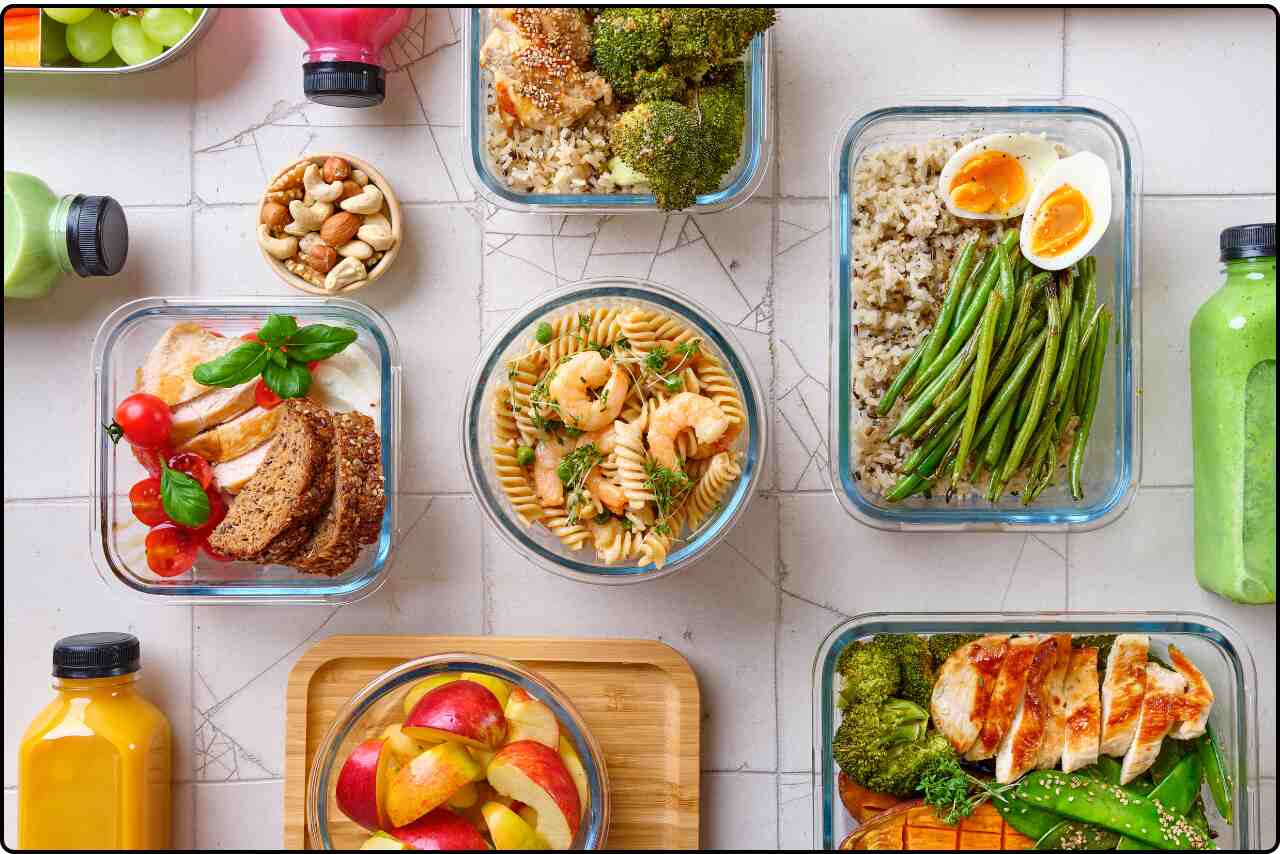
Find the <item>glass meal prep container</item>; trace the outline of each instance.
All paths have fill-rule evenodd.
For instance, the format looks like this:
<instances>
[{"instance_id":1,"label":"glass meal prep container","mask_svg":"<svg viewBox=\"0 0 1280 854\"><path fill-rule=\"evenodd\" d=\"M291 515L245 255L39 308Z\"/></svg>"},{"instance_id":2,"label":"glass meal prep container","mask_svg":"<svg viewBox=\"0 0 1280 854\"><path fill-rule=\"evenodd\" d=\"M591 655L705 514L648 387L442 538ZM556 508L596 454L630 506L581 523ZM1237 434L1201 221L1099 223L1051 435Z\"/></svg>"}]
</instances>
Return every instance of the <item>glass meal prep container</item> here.
<instances>
[{"instance_id":1,"label":"glass meal prep container","mask_svg":"<svg viewBox=\"0 0 1280 854\"><path fill-rule=\"evenodd\" d=\"M1130 121L1115 107L1093 99L1026 100L989 98L934 100L876 110L848 120L836 138L830 161L833 242L831 384L829 427L833 445L828 465L834 492L849 515L870 526L890 530L1087 530L1102 527L1121 516L1137 493L1141 464L1139 234L1142 164L1136 133ZM1107 303L1114 315L1099 396L1083 472L1085 500L1073 502L1064 475L1028 507L1008 493L994 506L978 493L948 502L916 496L895 504L886 501L855 478L855 439L860 415L852 401L855 335L852 318L853 178L859 159L873 149L924 142L933 138L1005 132L1044 133L1050 142L1063 144L1072 152L1091 151L1105 160L1111 178L1112 216L1106 232L1091 253L1098 261L1098 301Z\"/></svg>"},{"instance_id":2,"label":"glass meal prep container","mask_svg":"<svg viewBox=\"0 0 1280 854\"><path fill-rule=\"evenodd\" d=\"M842 804L837 787L838 768L829 750L840 719L836 704L841 682L834 666L844 647L882 633L991 633L1082 634L1140 633L1150 635L1152 653L1162 655L1171 641L1206 675L1216 695L1209 721L1221 745L1234 786L1233 825L1226 825L1216 813L1206 789L1204 794L1210 825L1220 834L1215 841L1220 849L1260 848L1259 768L1257 675L1252 655L1237 631L1224 622L1204 614L1164 612L977 612L973 613L872 613L855 616L836 625L821 644L813 665L813 725L812 760L815 845L832 850L858 825Z\"/></svg>"},{"instance_id":3,"label":"glass meal prep container","mask_svg":"<svg viewBox=\"0 0 1280 854\"><path fill-rule=\"evenodd\" d=\"M210 299L178 298L145 298L126 303L106 318L96 337L92 353L93 391L93 420L87 427L92 437L91 527L93 560L106 585L152 601L170 604L278 603L333 604L352 602L372 593L385 581L397 529L397 484L399 453L401 367L398 342L385 317L361 303L341 298L295 297L234 297ZM149 351L165 331L179 321L195 322L231 338L256 331L269 313L293 314L301 325L316 323L349 326L358 332L357 342L375 363L379 375L377 427L381 440L386 502L381 532L376 542L364 547L355 564L338 576L304 574L285 566L213 561L202 550L193 570L174 578L159 577L148 568L143 545L148 528L133 516L128 493L131 486L148 475L129 450L126 439L114 447L101 425L111 423L116 405L136 388L136 375Z\"/></svg>"},{"instance_id":4,"label":"glass meal prep container","mask_svg":"<svg viewBox=\"0 0 1280 854\"><path fill-rule=\"evenodd\" d=\"M499 532L513 547L538 566L565 577L601 584L625 584L661 577L693 564L724 538L742 515L759 485L767 444L767 421L763 391L746 353L727 327L696 303L657 284L624 277L600 277L573 283L544 294L513 313L487 343L471 379L462 417L462 437L468 477L483 510ZM635 566L635 558L608 565L595 559L595 551L590 541L577 551L567 551L553 533L540 525L526 526L500 486L490 448L495 443L493 409L497 388L507 380L507 361L524 354L538 324L574 308L632 305L667 313L701 335L705 349L719 357L741 397L747 424L735 447L742 455L740 476L722 497L718 510L693 534L673 545L662 568Z\"/></svg>"},{"instance_id":5,"label":"glass meal prep container","mask_svg":"<svg viewBox=\"0 0 1280 854\"><path fill-rule=\"evenodd\" d=\"M605 848L611 811L611 792L603 751L570 700L554 684L536 672L504 658L461 652L432 655L409 661L384 672L357 693L340 710L314 752L308 776L306 804L306 822L309 846L325 849L356 849L371 833L348 819L337 806L335 792L338 776L346 757L364 740L380 736L387 725L404 723L403 701L414 683L428 677L448 673L478 672L501 678L550 706L560 724L562 734L571 741L586 771L589 801L573 843L572 850Z\"/></svg>"},{"instance_id":6,"label":"glass meal prep container","mask_svg":"<svg viewBox=\"0 0 1280 854\"><path fill-rule=\"evenodd\" d=\"M40 66L4 66L4 75L75 75L88 74L98 76L118 76L148 71L173 62L190 51L212 26L220 7L203 7L193 27L176 43L154 58L141 63L111 67L95 67L72 65L45 64L46 46L49 38L64 38L65 26L53 21L41 12L39 16L40 40Z\"/></svg>"},{"instance_id":7,"label":"glass meal prep container","mask_svg":"<svg viewBox=\"0 0 1280 854\"><path fill-rule=\"evenodd\" d=\"M529 213L613 213L658 211L652 194L624 193L532 193L510 188L492 166L486 147L488 108L492 90L491 77L479 64L480 50L490 31L488 11L473 7L463 15L463 158L468 178L479 195L499 208ZM762 183L772 154L773 142L771 127L772 99L771 69L772 53L771 30L755 36L743 59L746 73L744 147L734 168L725 177L718 191L700 195L688 212L710 212L730 209L746 201Z\"/></svg>"}]
</instances>

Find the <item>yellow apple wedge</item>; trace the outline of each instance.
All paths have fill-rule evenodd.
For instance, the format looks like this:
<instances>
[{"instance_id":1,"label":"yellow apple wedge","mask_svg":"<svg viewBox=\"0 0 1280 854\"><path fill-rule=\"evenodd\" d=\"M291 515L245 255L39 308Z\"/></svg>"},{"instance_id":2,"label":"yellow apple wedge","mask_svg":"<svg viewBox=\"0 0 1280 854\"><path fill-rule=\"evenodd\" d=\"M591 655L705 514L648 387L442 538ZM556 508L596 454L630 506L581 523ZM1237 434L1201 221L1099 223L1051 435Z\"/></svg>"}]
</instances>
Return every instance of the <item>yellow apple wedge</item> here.
<instances>
[{"instance_id":1,"label":"yellow apple wedge","mask_svg":"<svg viewBox=\"0 0 1280 854\"><path fill-rule=\"evenodd\" d=\"M522 741L535 741L555 751L558 747L560 735L558 722L553 711L545 704L530 695L522 688L515 686L511 690L505 709L507 724L506 744Z\"/></svg>"},{"instance_id":2,"label":"yellow apple wedge","mask_svg":"<svg viewBox=\"0 0 1280 854\"><path fill-rule=\"evenodd\" d=\"M505 805L493 801L484 804L481 810L495 848L499 850L544 850L549 846L536 832L532 826Z\"/></svg>"},{"instance_id":3,"label":"yellow apple wedge","mask_svg":"<svg viewBox=\"0 0 1280 854\"><path fill-rule=\"evenodd\" d=\"M379 831L368 838L361 846L360 850L408 850L408 845L384 832Z\"/></svg>"},{"instance_id":4,"label":"yellow apple wedge","mask_svg":"<svg viewBox=\"0 0 1280 854\"><path fill-rule=\"evenodd\" d=\"M427 693L437 687L460 679L460 675L452 674L439 674L434 676L424 678L413 685L403 701L403 710L406 716L410 713L420 698Z\"/></svg>"},{"instance_id":5,"label":"yellow apple wedge","mask_svg":"<svg viewBox=\"0 0 1280 854\"><path fill-rule=\"evenodd\" d=\"M399 770L388 786L385 808L386 814L392 826L399 828L443 805L463 786L478 779L483 772L464 747L452 742L445 742L425 751Z\"/></svg>"},{"instance_id":6,"label":"yellow apple wedge","mask_svg":"<svg viewBox=\"0 0 1280 854\"><path fill-rule=\"evenodd\" d=\"M396 724L390 724L383 730L382 737L386 739L389 747L400 764L406 764L426 749L426 745L404 733L400 725Z\"/></svg>"},{"instance_id":7,"label":"yellow apple wedge","mask_svg":"<svg viewBox=\"0 0 1280 854\"><path fill-rule=\"evenodd\" d=\"M456 791L447 801L447 806L460 810L464 810L476 804L479 798L478 785L475 781L465 785Z\"/></svg>"},{"instance_id":8,"label":"yellow apple wedge","mask_svg":"<svg viewBox=\"0 0 1280 854\"><path fill-rule=\"evenodd\" d=\"M577 789L579 797L581 812L585 813L589 798L589 790L588 779L585 769L577 752L572 743L562 735L559 741L559 753Z\"/></svg>"}]
</instances>

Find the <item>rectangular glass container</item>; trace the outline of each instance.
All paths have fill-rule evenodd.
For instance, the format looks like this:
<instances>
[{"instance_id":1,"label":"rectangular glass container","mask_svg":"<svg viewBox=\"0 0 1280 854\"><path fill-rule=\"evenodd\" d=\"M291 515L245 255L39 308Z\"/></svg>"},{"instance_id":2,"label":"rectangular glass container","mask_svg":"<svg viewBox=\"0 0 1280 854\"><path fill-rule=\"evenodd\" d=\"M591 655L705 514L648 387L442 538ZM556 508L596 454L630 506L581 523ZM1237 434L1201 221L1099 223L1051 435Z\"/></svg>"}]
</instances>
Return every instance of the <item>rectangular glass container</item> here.
<instances>
[{"instance_id":1,"label":"rectangular glass container","mask_svg":"<svg viewBox=\"0 0 1280 854\"><path fill-rule=\"evenodd\" d=\"M840 721L836 704L841 684L834 665L845 646L880 633L1025 633L1052 634L1142 633L1150 635L1153 652L1162 654L1172 640L1205 675L1216 694L1210 722L1221 744L1229 773L1235 781L1234 824L1226 825L1216 813L1206 788L1204 795L1211 826L1220 834L1214 841L1220 849L1251 849L1261 847L1260 829L1257 676L1252 654L1234 628L1216 618L1196 613L1152 612L1078 612L976 613L872 613L855 616L836 625L820 646L813 665L813 738L812 771L815 845L821 849L833 850L858 825L841 803L837 785L838 768L831 756L830 745Z\"/></svg>"},{"instance_id":2,"label":"rectangular glass container","mask_svg":"<svg viewBox=\"0 0 1280 854\"><path fill-rule=\"evenodd\" d=\"M1136 494L1141 464L1139 235L1142 160L1132 123L1114 107L1092 99L1066 98L1054 101L990 98L933 100L886 108L848 119L838 136L830 158L833 244L831 382L832 394L829 413L832 448L829 465L834 492L848 513L869 526L890 530L968 530L1079 531L1102 527L1122 515ZM859 158L873 148L923 142L933 138L1003 132L1041 133L1074 152L1090 150L1107 162L1112 182L1112 219L1103 237L1091 253L1098 259L1098 300L1110 306L1114 316L1096 413L1084 466L1085 500L1074 502L1062 476L1031 505L1024 508L1018 497L1007 494L994 506L977 494L948 502L916 496L895 504L864 488L854 476L854 442L859 414L852 402L855 333L852 322L853 176Z\"/></svg>"},{"instance_id":3,"label":"rectangular glass container","mask_svg":"<svg viewBox=\"0 0 1280 854\"><path fill-rule=\"evenodd\" d=\"M464 163L468 177L478 195L499 208L529 213L564 213L599 214L658 211L652 194L620 193L530 193L511 188L494 171L486 150L486 119L491 77L479 64L480 49L489 32L487 9L471 8L463 14L463 137ZM771 157L773 144L770 126L772 110L771 62L772 48L771 32L767 31L754 38L744 58L746 75L743 150L736 165L724 179L721 188L713 193L699 195L690 212L710 212L730 209L746 201L762 183Z\"/></svg>"},{"instance_id":4,"label":"rectangular glass container","mask_svg":"<svg viewBox=\"0 0 1280 854\"><path fill-rule=\"evenodd\" d=\"M42 12L39 17L41 36L41 65L36 67L14 66L4 66L4 75L75 75L118 76L148 71L170 63L185 55L212 26L220 7L204 7L191 30L176 43L154 58L138 64L113 67L91 67L49 64L43 65L46 39L51 35L64 36L44 32L48 18ZM63 25L57 25L60 29L65 29Z\"/></svg>"},{"instance_id":5,"label":"rectangular glass container","mask_svg":"<svg viewBox=\"0 0 1280 854\"><path fill-rule=\"evenodd\" d=\"M386 319L362 303L335 297L233 297L216 299L144 298L123 305L105 320L96 337L92 353L93 419L86 427L92 438L91 526L93 560L106 585L155 602L170 604L270 603L335 604L355 601L374 592L384 582L397 532L397 484L399 454L401 364L397 340ZM148 475L123 441L114 447L101 425L112 421L116 404L136 388L136 373L155 342L177 321L195 322L230 337L256 331L270 313L293 314L301 325L320 323L349 326L358 332L357 342L377 365L380 379L378 431L381 436L386 505L379 541L364 548L354 565L338 576L304 574L286 566L214 561L202 553L191 571L175 578L161 578L147 568L143 543L148 529L132 515L128 492L131 486Z\"/></svg>"}]
</instances>

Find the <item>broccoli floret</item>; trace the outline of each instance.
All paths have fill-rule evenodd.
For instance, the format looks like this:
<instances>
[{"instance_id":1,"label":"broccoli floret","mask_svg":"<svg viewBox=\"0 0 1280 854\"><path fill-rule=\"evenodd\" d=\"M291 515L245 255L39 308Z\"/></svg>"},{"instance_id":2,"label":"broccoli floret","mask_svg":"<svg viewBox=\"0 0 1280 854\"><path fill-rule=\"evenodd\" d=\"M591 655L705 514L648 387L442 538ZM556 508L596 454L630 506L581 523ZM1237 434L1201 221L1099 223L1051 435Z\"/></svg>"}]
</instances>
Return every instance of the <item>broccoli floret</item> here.
<instances>
[{"instance_id":1,"label":"broccoli floret","mask_svg":"<svg viewBox=\"0 0 1280 854\"><path fill-rule=\"evenodd\" d=\"M696 92L696 104L716 158L715 173L707 175L707 181L701 189L705 192L713 192L718 189L723 176L733 168L740 155L745 122L744 100L745 90L744 70L739 62L724 70L722 79L712 85L705 86Z\"/></svg>"},{"instance_id":2,"label":"broccoli floret","mask_svg":"<svg viewBox=\"0 0 1280 854\"><path fill-rule=\"evenodd\" d=\"M630 167L645 175L661 210L679 210L695 203L697 191L706 184L707 176L717 168L714 150L698 114L684 105L670 101L653 101L638 104L623 114L610 130L610 144L613 151Z\"/></svg>"},{"instance_id":3,"label":"broccoli floret","mask_svg":"<svg viewBox=\"0 0 1280 854\"><path fill-rule=\"evenodd\" d=\"M874 643L892 653L900 668L900 684L897 695L927 708L930 704L935 677L932 658L926 642L922 637L914 634L888 634L876 636Z\"/></svg>"},{"instance_id":4,"label":"broccoli floret","mask_svg":"<svg viewBox=\"0 0 1280 854\"><path fill-rule=\"evenodd\" d=\"M858 703L848 709L833 739L833 755L842 770L858 783L874 791L901 796L908 795L918 788L921 776L937 764L955 756L946 739L936 732L927 733L928 714L921 706L906 700L891 699L881 703Z\"/></svg>"},{"instance_id":5,"label":"broccoli floret","mask_svg":"<svg viewBox=\"0 0 1280 854\"><path fill-rule=\"evenodd\" d=\"M872 643L852 643L842 651L836 666L843 679L843 683L839 703L841 709L859 703L880 703L897 693L900 680L900 669L897 661L890 651Z\"/></svg>"},{"instance_id":6,"label":"broccoli floret","mask_svg":"<svg viewBox=\"0 0 1280 854\"><path fill-rule=\"evenodd\" d=\"M948 633L932 635L928 641L929 650L935 664L940 665L958 649L962 646L979 639L982 635L977 634Z\"/></svg>"},{"instance_id":7,"label":"broccoli floret","mask_svg":"<svg viewBox=\"0 0 1280 854\"><path fill-rule=\"evenodd\" d=\"M667 34L669 25L669 9L620 7L606 9L596 16L593 26L593 61L596 71L611 84L618 96L625 98L635 98L638 92L636 75L640 72L657 70L668 58Z\"/></svg>"},{"instance_id":8,"label":"broccoli floret","mask_svg":"<svg viewBox=\"0 0 1280 854\"><path fill-rule=\"evenodd\" d=\"M700 62L709 67L737 59L749 45L755 35L770 28L776 20L775 10L767 7L726 8L722 7L681 7L670 10L669 52L672 59Z\"/></svg>"}]
</instances>

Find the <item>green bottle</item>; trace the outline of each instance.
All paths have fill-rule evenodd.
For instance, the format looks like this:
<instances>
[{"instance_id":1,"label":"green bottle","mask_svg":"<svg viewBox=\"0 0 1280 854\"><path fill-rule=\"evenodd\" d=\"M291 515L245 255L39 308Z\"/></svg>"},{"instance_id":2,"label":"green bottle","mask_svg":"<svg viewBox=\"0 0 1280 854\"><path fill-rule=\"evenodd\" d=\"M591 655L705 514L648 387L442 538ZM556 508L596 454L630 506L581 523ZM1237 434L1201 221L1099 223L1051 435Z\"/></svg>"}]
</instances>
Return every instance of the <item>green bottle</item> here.
<instances>
[{"instance_id":1,"label":"green bottle","mask_svg":"<svg viewBox=\"0 0 1280 854\"><path fill-rule=\"evenodd\" d=\"M1190 329L1190 357L1194 467L1195 561L1197 580L1202 587L1241 603L1275 603L1276 592L1276 225L1272 223L1232 227L1220 234L1221 260L1225 263L1226 283L1197 311Z\"/></svg>"},{"instance_id":2,"label":"green bottle","mask_svg":"<svg viewBox=\"0 0 1280 854\"><path fill-rule=\"evenodd\" d=\"M36 298L48 295L61 275L74 273L82 277L115 275L124 267L128 246L128 230L124 211L116 200L106 196L67 195L59 198L39 179L23 173L4 171L4 298Z\"/></svg>"}]
</instances>

